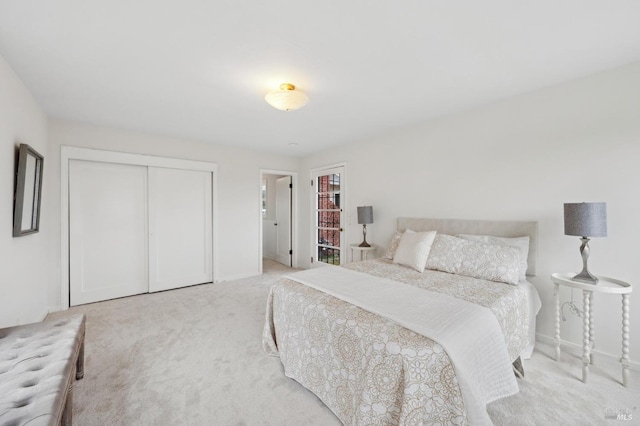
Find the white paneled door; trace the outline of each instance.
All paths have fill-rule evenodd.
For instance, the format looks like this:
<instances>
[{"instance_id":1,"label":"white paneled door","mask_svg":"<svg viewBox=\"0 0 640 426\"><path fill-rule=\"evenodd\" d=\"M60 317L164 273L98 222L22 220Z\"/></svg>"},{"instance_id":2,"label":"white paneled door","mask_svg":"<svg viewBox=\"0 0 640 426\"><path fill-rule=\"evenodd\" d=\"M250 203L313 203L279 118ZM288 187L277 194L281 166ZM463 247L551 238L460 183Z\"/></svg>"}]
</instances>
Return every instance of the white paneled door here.
<instances>
[{"instance_id":1,"label":"white paneled door","mask_svg":"<svg viewBox=\"0 0 640 426\"><path fill-rule=\"evenodd\" d=\"M140 165L81 160L69 160L69 274L70 306L144 293L165 290L213 281L212 272L212 172Z\"/></svg>"},{"instance_id":2,"label":"white paneled door","mask_svg":"<svg viewBox=\"0 0 640 426\"><path fill-rule=\"evenodd\" d=\"M292 179L290 175L276 180L276 223L277 227L276 234L276 260L285 265L291 267L292 263L291 219Z\"/></svg>"},{"instance_id":3,"label":"white paneled door","mask_svg":"<svg viewBox=\"0 0 640 426\"><path fill-rule=\"evenodd\" d=\"M211 172L149 167L149 291L153 292L208 282L212 282L212 176Z\"/></svg>"},{"instance_id":4,"label":"white paneled door","mask_svg":"<svg viewBox=\"0 0 640 426\"><path fill-rule=\"evenodd\" d=\"M147 167L89 161L71 160L69 164L69 229L70 251L69 255L70 305L76 305L148 292L147 263Z\"/></svg>"}]
</instances>

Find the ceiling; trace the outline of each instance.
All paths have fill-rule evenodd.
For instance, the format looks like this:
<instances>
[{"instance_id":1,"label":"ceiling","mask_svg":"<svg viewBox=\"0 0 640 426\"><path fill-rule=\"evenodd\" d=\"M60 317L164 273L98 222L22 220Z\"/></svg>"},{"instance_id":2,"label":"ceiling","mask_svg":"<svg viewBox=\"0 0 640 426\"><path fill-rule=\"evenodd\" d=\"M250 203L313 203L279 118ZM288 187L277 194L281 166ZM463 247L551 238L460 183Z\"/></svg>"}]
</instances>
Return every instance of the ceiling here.
<instances>
[{"instance_id":1,"label":"ceiling","mask_svg":"<svg viewBox=\"0 0 640 426\"><path fill-rule=\"evenodd\" d=\"M49 116L220 144L240 146L294 156L306 155L325 148L370 137L398 127L505 98L640 60L640 0L470 0L448 1L411 0L399 1L377 0L172 0L0 0L0 51ZM274 109L263 100L266 93L289 81L310 96L309 104L299 111L285 112Z\"/></svg>"}]
</instances>

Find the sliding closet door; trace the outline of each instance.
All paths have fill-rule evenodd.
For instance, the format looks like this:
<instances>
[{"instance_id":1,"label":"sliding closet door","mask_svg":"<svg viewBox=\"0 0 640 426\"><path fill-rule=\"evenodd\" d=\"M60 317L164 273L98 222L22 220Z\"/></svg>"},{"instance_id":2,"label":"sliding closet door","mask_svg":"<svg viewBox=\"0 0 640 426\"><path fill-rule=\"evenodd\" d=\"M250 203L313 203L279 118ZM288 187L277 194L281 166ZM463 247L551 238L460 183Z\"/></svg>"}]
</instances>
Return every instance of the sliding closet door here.
<instances>
[{"instance_id":1,"label":"sliding closet door","mask_svg":"<svg viewBox=\"0 0 640 426\"><path fill-rule=\"evenodd\" d=\"M78 160L69 160L69 238L70 306L148 292L147 265L147 167Z\"/></svg>"},{"instance_id":2,"label":"sliding closet door","mask_svg":"<svg viewBox=\"0 0 640 426\"><path fill-rule=\"evenodd\" d=\"M165 168L149 167L149 291L153 292L203 283L212 282L212 173L208 172Z\"/></svg>"}]
</instances>

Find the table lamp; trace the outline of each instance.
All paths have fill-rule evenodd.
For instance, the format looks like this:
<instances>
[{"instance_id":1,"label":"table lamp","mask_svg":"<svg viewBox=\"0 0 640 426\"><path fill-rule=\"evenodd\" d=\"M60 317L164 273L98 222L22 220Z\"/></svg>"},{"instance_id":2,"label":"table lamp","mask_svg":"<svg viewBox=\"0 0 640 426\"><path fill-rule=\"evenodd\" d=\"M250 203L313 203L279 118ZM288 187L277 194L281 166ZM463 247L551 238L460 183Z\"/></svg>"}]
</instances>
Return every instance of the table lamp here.
<instances>
[{"instance_id":1,"label":"table lamp","mask_svg":"<svg viewBox=\"0 0 640 426\"><path fill-rule=\"evenodd\" d=\"M583 262L583 268L581 272L573 277L573 280L591 284L597 284L598 278L591 274L588 270L587 264L590 252L588 243L591 237L607 237L606 203L602 202L584 203L564 203L564 223L565 235L580 236L581 243L580 250Z\"/></svg>"},{"instance_id":2,"label":"table lamp","mask_svg":"<svg viewBox=\"0 0 640 426\"><path fill-rule=\"evenodd\" d=\"M366 225L373 223L373 210L372 206L361 206L357 208L358 224L363 224L363 242L358 247L370 247L366 240Z\"/></svg>"}]
</instances>

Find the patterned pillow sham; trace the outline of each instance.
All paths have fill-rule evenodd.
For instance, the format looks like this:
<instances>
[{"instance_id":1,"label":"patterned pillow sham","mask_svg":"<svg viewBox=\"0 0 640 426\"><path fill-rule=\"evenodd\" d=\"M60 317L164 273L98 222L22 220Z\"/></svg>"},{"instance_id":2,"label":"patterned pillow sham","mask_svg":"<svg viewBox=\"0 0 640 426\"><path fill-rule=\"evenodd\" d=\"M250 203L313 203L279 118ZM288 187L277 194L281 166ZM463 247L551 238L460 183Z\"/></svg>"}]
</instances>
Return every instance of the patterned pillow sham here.
<instances>
[{"instance_id":1,"label":"patterned pillow sham","mask_svg":"<svg viewBox=\"0 0 640 426\"><path fill-rule=\"evenodd\" d=\"M499 245L492 245L460 238L448 235L438 234L433 244L425 268L498 282L503 282L508 284L517 285L519 281L520 263L520 253L517 248Z\"/></svg>"},{"instance_id":2,"label":"patterned pillow sham","mask_svg":"<svg viewBox=\"0 0 640 426\"><path fill-rule=\"evenodd\" d=\"M389 246L384 256L386 259L393 260L394 257L398 247L400 240L404 232L396 231L392 238ZM406 231L412 232L414 232L410 230Z\"/></svg>"},{"instance_id":3,"label":"patterned pillow sham","mask_svg":"<svg viewBox=\"0 0 640 426\"><path fill-rule=\"evenodd\" d=\"M510 246L518 249L520 258L520 267L519 280L522 281L526 280L526 276L528 265L529 244L530 240L529 236L506 238L508 237L498 237L487 235L480 235L458 234L457 237L469 240L482 242L486 244Z\"/></svg>"}]
</instances>

